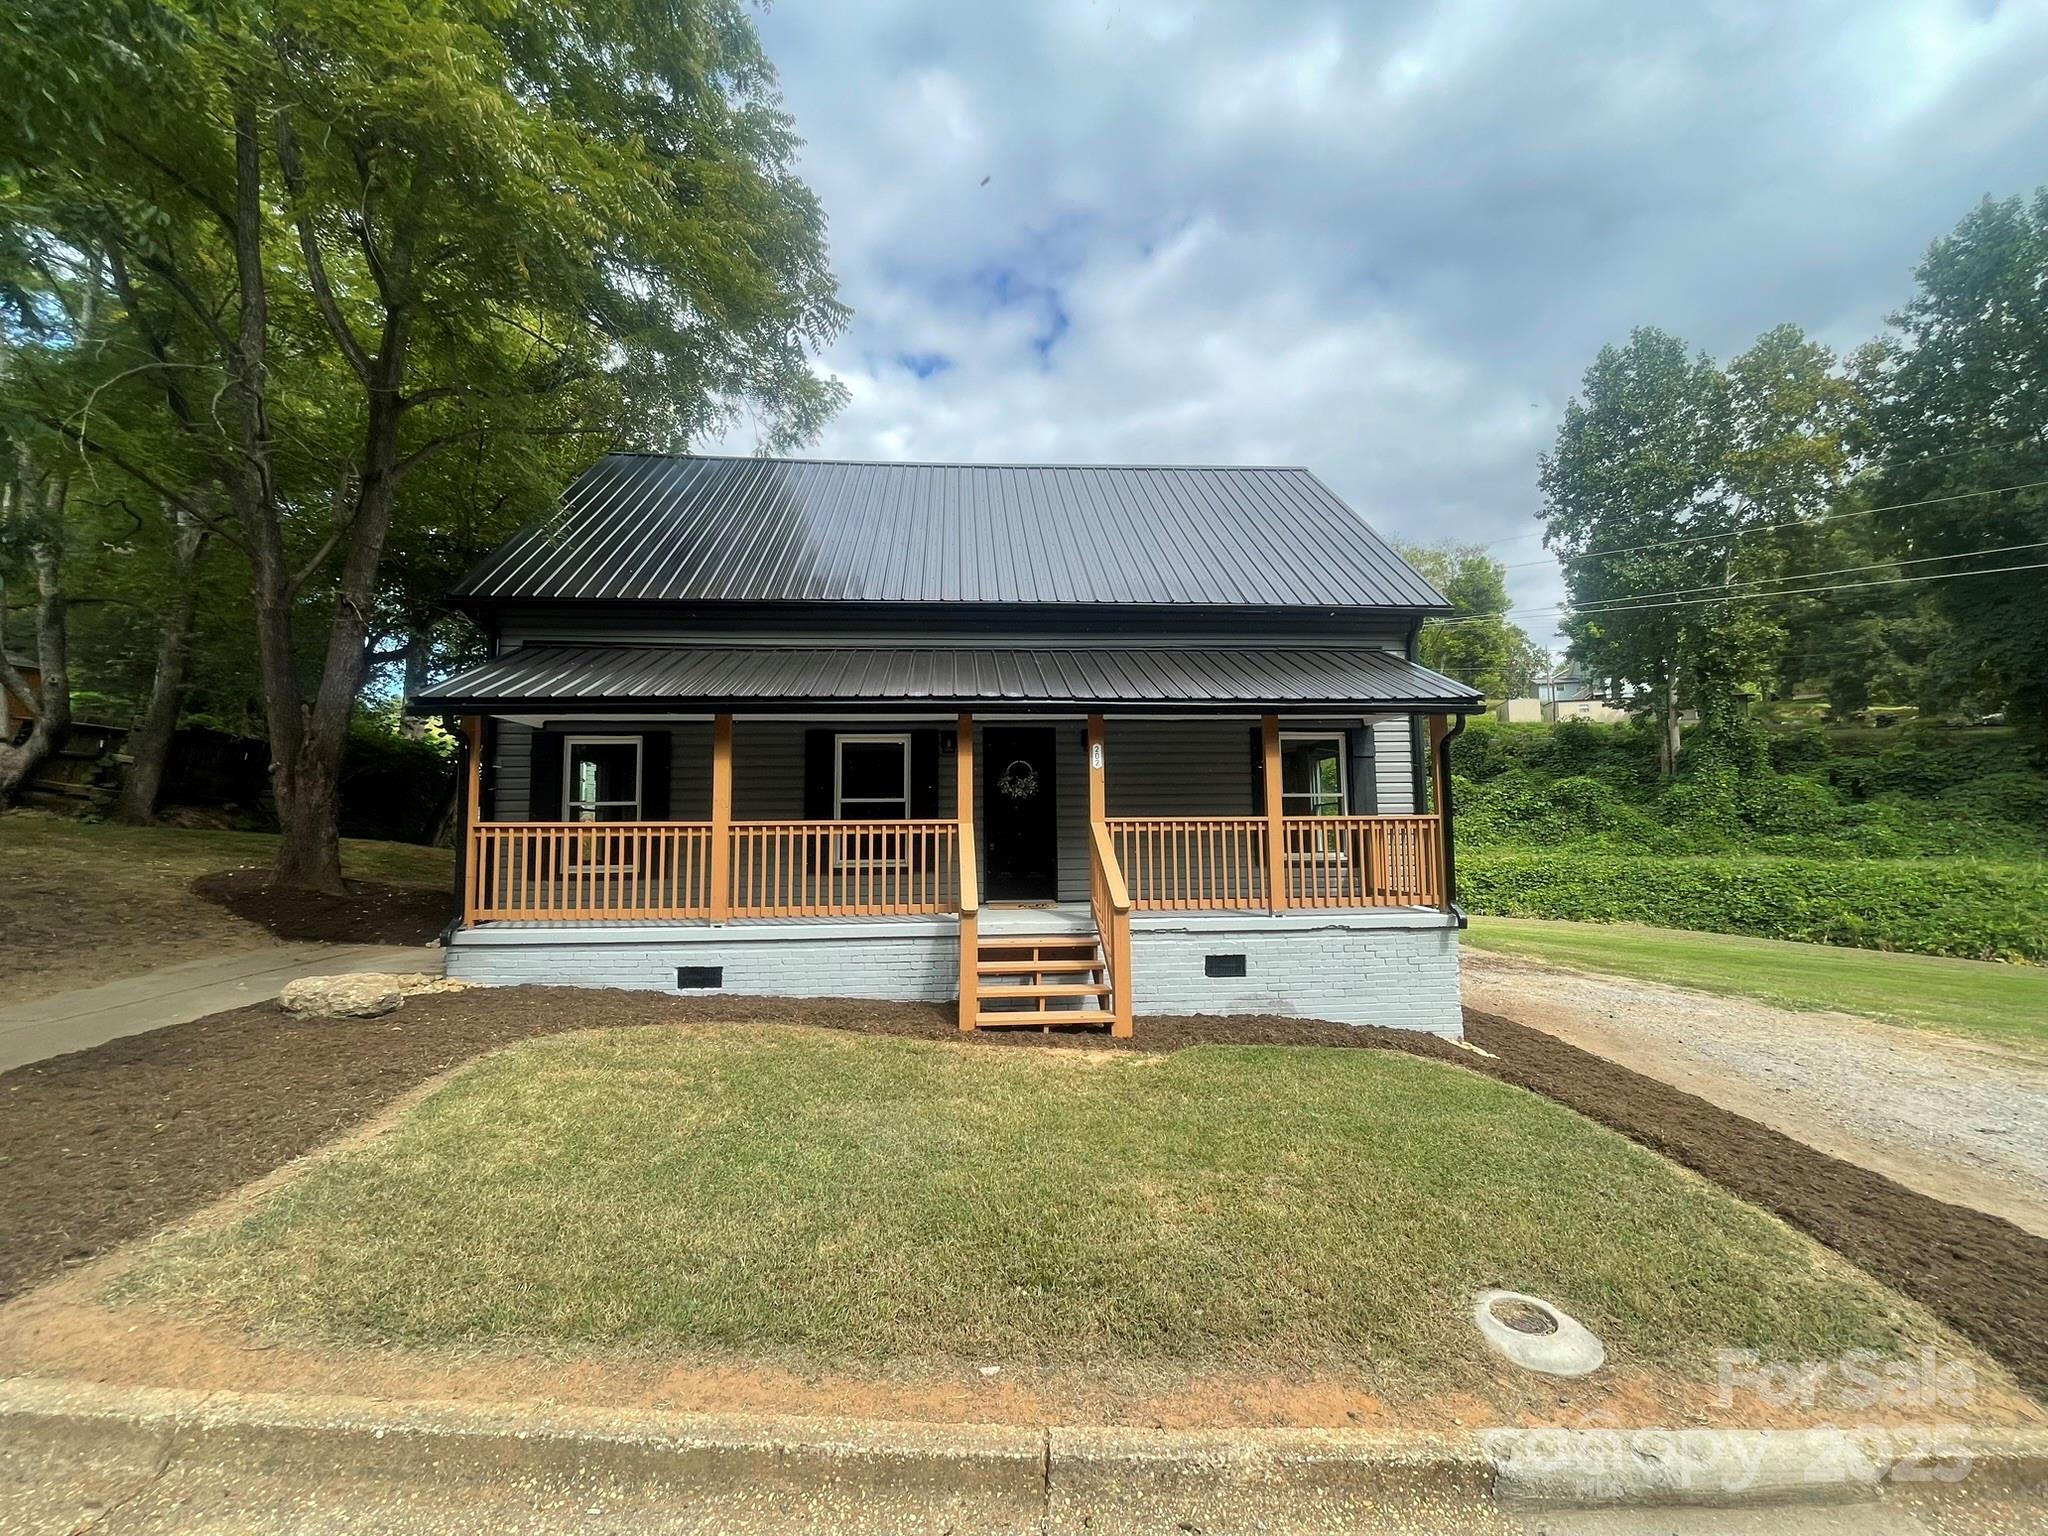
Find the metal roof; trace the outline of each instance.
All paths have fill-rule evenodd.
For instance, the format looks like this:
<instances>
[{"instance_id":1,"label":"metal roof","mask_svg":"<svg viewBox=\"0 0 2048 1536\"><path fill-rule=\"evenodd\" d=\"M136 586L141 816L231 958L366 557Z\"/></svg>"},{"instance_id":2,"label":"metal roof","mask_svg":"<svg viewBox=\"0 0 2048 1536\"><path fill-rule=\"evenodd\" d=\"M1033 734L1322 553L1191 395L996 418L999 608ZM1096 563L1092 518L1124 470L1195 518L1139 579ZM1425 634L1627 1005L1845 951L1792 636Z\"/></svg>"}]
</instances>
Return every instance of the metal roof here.
<instances>
[{"instance_id":1,"label":"metal roof","mask_svg":"<svg viewBox=\"0 0 2048 1536\"><path fill-rule=\"evenodd\" d=\"M1480 707L1477 692L1389 652L1370 648L874 647L527 645L415 696L420 708L518 710L802 702L948 705L1013 704L1426 706L1460 712Z\"/></svg>"},{"instance_id":2,"label":"metal roof","mask_svg":"<svg viewBox=\"0 0 2048 1536\"><path fill-rule=\"evenodd\" d=\"M918 464L610 454L570 485L558 514L508 539L459 582L452 596L468 604L525 599L700 602L855 602L1445 608L1447 602L1356 514L1304 468Z\"/></svg>"}]
</instances>

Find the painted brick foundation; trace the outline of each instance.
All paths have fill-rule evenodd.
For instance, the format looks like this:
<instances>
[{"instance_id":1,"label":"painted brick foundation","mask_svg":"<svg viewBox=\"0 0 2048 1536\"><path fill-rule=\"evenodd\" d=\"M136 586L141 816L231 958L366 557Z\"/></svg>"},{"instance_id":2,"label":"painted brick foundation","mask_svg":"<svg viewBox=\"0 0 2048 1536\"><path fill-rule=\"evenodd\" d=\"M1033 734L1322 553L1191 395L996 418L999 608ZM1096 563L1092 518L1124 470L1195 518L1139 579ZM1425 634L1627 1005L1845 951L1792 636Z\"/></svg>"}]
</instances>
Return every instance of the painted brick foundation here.
<instances>
[{"instance_id":1,"label":"painted brick foundation","mask_svg":"<svg viewBox=\"0 0 2048 1536\"><path fill-rule=\"evenodd\" d=\"M740 995L950 1001L957 991L958 945L956 926L917 923L757 928L480 929L457 934L447 953L446 974L485 985L566 985L676 991L676 971L683 966L722 966L722 992Z\"/></svg>"},{"instance_id":2,"label":"painted brick foundation","mask_svg":"<svg viewBox=\"0 0 2048 1536\"><path fill-rule=\"evenodd\" d=\"M1462 1034L1457 930L1437 915L1388 914L1380 917L1334 918L1135 920L1131 939L1136 1014L1274 1014L1423 1030L1457 1039ZM1243 957L1243 977L1206 975L1205 961L1210 957Z\"/></svg>"},{"instance_id":3,"label":"painted brick foundation","mask_svg":"<svg viewBox=\"0 0 2048 1536\"><path fill-rule=\"evenodd\" d=\"M1461 1032L1457 932L1435 913L1370 913L1340 917L1140 916L1133 922L1132 959L1138 1015L1262 1013L1419 1029L1456 1038ZM721 966L724 992L737 995L951 1001L957 985L957 930L950 920L883 923L708 927L642 926L472 929L456 935L446 955L447 975L486 985L568 985L675 991L679 967ZM1205 962L1212 956L1243 957L1243 976L1209 976Z\"/></svg>"}]
</instances>

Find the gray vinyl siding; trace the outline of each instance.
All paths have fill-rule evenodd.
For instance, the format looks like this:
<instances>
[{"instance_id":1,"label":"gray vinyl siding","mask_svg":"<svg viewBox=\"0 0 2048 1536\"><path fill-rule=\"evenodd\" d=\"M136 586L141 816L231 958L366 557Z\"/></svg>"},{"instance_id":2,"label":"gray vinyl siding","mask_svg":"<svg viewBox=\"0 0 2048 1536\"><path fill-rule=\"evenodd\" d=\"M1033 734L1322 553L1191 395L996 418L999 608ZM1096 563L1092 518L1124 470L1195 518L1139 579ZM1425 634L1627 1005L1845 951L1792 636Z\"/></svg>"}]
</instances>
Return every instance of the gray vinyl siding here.
<instances>
[{"instance_id":1,"label":"gray vinyl siding","mask_svg":"<svg viewBox=\"0 0 2048 1536\"><path fill-rule=\"evenodd\" d=\"M1252 754L1256 725L1245 719L1211 721L1110 719L1105 724L1105 786L1108 814L1112 817L1177 816L1241 816L1258 814Z\"/></svg>"},{"instance_id":2,"label":"gray vinyl siding","mask_svg":"<svg viewBox=\"0 0 2048 1536\"><path fill-rule=\"evenodd\" d=\"M1414 763L1411 745L1410 716L1379 717L1372 722L1376 768L1377 810L1379 814L1410 814L1417 809L1417 788L1414 777Z\"/></svg>"},{"instance_id":3,"label":"gray vinyl siding","mask_svg":"<svg viewBox=\"0 0 2048 1536\"><path fill-rule=\"evenodd\" d=\"M533 730L527 726L508 721L496 721L490 766L490 799L485 808L486 816L499 821L531 821L530 777Z\"/></svg>"}]
</instances>

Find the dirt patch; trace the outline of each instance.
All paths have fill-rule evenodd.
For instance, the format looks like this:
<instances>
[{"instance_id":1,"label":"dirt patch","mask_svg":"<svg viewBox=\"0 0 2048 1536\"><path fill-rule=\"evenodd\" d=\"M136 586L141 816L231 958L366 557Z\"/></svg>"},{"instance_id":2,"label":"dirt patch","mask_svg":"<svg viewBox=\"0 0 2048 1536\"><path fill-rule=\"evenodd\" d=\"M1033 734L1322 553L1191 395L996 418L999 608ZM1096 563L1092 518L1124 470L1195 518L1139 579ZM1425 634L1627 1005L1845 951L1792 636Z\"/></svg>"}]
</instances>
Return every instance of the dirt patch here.
<instances>
[{"instance_id":1,"label":"dirt patch","mask_svg":"<svg viewBox=\"0 0 2048 1536\"><path fill-rule=\"evenodd\" d=\"M448 889L349 880L346 896L272 887L264 870L236 869L203 875L191 883L192 892L285 940L388 945L426 944L438 937L454 914Z\"/></svg>"},{"instance_id":2,"label":"dirt patch","mask_svg":"<svg viewBox=\"0 0 2048 1536\"><path fill-rule=\"evenodd\" d=\"M1538 1092L1583 1113L1780 1216L1888 1285L1917 1301L2007 1366L2024 1388L2038 1396L2048 1394L2048 1242L2001 1218L1931 1198L1857 1165L1824 1155L1787 1136L1523 1025L1467 1009L1466 1036L1494 1057L1473 1062L1477 1069Z\"/></svg>"},{"instance_id":3,"label":"dirt patch","mask_svg":"<svg viewBox=\"0 0 2048 1536\"><path fill-rule=\"evenodd\" d=\"M15 811L0 815L0 912L5 914L7 972L3 1004L17 1004L204 957L271 947L272 936L186 889L196 870L175 857L116 856L71 834L71 822L41 812Z\"/></svg>"},{"instance_id":4,"label":"dirt patch","mask_svg":"<svg viewBox=\"0 0 2048 1536\"><path fill-rule=\"evenodd\" d=\"M1793 1137L1829 1155L1873 1170L1939 1200L1975 1207L2048 1238L2048 1061L2037 1054L1833 1012L1791 1011L1754 999L1711 994L1620 977L1586 975L1527 960L1468 951L1463 956L1462 989L1468 1006L1507 1017Z\"/></svg>"}]
</instances>

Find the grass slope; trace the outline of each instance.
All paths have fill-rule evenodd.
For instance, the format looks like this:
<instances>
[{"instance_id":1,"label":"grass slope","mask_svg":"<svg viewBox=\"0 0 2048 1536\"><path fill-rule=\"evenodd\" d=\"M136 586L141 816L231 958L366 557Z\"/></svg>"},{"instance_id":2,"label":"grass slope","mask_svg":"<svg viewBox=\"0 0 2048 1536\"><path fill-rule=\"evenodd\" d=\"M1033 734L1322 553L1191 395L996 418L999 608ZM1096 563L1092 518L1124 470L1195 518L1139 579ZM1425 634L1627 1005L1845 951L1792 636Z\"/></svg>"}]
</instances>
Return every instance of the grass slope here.
<instances>
[{"instance_id":1,"label":"grass slope","mask_svg":"<svg viewBox=\"0 0 2048 1536\"><path fill-rule=\"evenodd\" d=\"M32 810L0 814L0 912L5 912L10 1003L93 984L153 968L269 943L263 932L187 890L192 879L217 870L270 864L277 842L275 835L89 823ZM343 843L344 872L352 878L447 887L452 875L452 853L413 845L349 840Z\"/></svg>"},{"instance_id":2,"label":"grass slope","mask_svg":"<svg viewBox=\"0 0 2048 1536\"><path fill-rule=\"evenodd\" d=\"M1795 1009L1831 1009L2048 1052L2048 969L1620 924L1597 924L1474 916L1465 940L1477 948L1578 969L1762 999Z\"/></svg>"},{"instance_id":3,"label":"grass slope","mask_svg":"<svg viewBox=\"0 0 2048 1536\"><path fill-rule=\"evenodd\" d=\"M1474 1288L1503 1283L1553 1296L1600 1331L1621 1361L1709 1375L1712 1350L1749 1347L1786 1360L1901 1346L1896 1298L1779 1223L1549 1101L1452 1067L1381 1052L1209 1046L1166 1056L991 1050L751 1024L620 1031L541 1040L481 1061L368 1146L315 1168L231 1227L170 1244L126 1283L130 1292L212 1300L244 1320L343 1341L661 1348L840 1365L942 1360L1090 1370L1149 1364L1259 1370L1370 1369L1389 1391L1439 1389L1489 1373L1465 1312Z\"/></svg>"}]
</instances>

